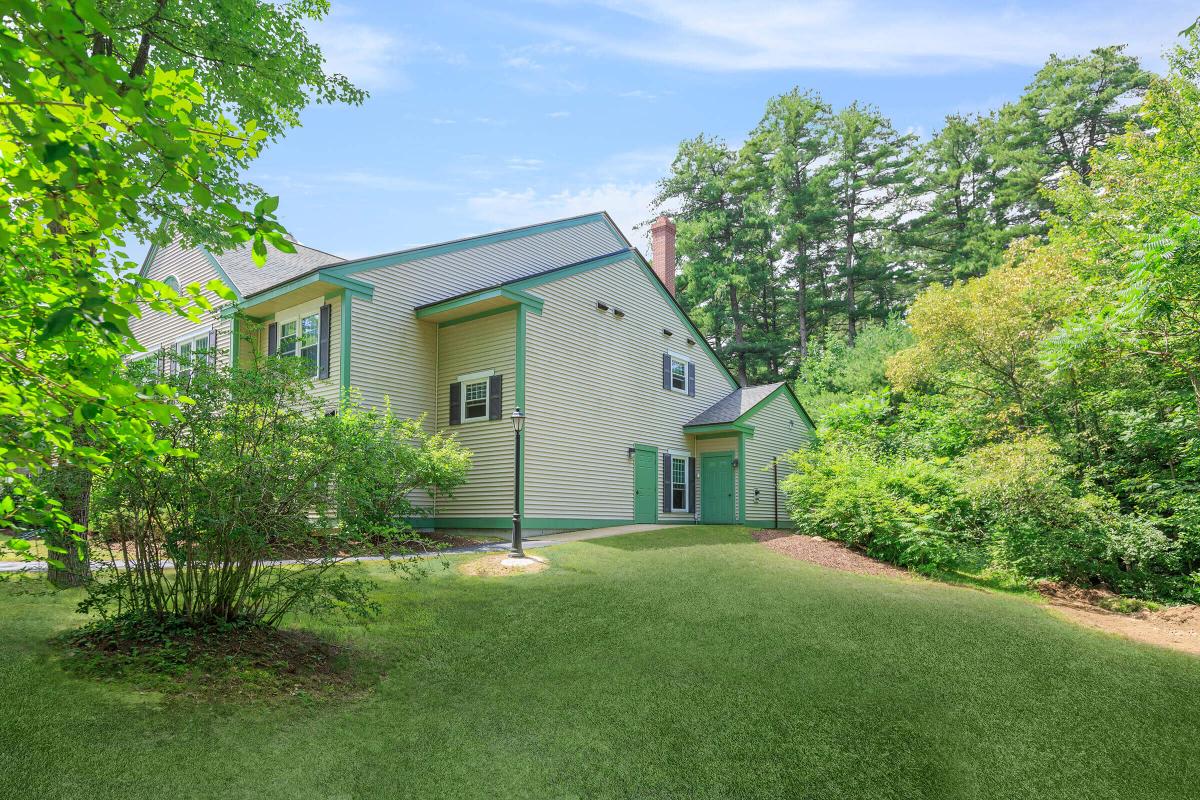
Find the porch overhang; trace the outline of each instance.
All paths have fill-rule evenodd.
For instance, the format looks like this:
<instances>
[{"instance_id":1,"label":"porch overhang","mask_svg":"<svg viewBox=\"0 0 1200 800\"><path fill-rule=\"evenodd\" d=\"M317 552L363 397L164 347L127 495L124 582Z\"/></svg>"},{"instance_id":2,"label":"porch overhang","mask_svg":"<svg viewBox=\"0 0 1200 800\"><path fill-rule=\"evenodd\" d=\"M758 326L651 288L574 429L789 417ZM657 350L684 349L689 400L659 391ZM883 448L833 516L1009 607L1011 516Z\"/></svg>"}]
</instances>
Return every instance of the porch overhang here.
<instances>
[{"instance_id":1,"label":"porch overhang","mask_svg":"<svg viewBox=\"0 0 1200 800\"><path fill-rule=\"evenodd\" d=\"M421 306L415 309L415 315L418 320L437 323L445 323L463 320L522 306L536 314L540 314L544 304L543 299L522 290L505 287L495 287L474 292Z\"/></svg>"},{"instance_id":2,"label":"porch overhang","mask_svg":"<svg viewBox=\"0 0 1200 800\"><path fill-rule=\"evenodd\" d=\"M734 435L741 435L752 436L755 430L752 426L737 422L727 422L723 423L715 423L683 426L684 433L699 438L710 438Z\"/></svg>"},{"instance_id":3,"label":"porch overhang","mask_svg":"<svg viewBox=\"0 0 1200 800\"><path fill-rule=\"evenodd\" d=\"M225 308L222 312L223 317L245 314L255 318L268 318L277 311L314 299L345 294L365 300L373 299L374 287L369 283L336 275L327 270L320 270L243 299Z\"/></svg>"}]
</instances>

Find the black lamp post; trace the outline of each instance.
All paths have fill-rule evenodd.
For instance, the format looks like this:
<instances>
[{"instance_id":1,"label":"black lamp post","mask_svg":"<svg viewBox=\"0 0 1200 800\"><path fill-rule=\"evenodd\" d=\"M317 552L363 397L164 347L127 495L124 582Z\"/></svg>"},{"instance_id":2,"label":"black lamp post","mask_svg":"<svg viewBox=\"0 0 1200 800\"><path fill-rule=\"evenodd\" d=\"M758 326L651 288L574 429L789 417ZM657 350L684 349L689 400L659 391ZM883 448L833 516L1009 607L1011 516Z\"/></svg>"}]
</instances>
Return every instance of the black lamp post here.
<instances>
[{"instance_id":1,"label":"black lamp post","mask_svg":"<svg viewBox=\"0 0 1200 800\"><path fill-rule=\"evenodd\" d=\"M514 501L511 558L525 558L522 542L520 506L521 492L521 459L522 433L525 417L520 408L516 408L511 416L515 437Z\"/></svg>"}]
</instances>

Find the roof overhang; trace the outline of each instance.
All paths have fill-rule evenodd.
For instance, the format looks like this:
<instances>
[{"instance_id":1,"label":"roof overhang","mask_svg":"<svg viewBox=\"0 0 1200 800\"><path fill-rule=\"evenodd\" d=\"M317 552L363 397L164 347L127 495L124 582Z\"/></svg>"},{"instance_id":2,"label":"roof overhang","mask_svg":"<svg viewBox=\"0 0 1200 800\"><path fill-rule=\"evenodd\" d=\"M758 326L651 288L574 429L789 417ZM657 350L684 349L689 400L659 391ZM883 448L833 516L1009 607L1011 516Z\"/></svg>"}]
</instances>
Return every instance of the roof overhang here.
<instances>
[{"instance_id":1,"label":"roof overhang","mask_svg":"<svg viewBox=\"0 0 1200 800\"><path fill-rule=\"evenodd\" d=\"M686 434L699 436L720 435L745 435L752 436L755 430L752 426L737 421L733 422L701 424L697 425L684 425L683 430Z\"/></svg>"},{"instance_id":2,"label":"roof overhang","mask_svg":"<svg viewBox=\"0 0 1200 800\"><path fill-rule=\"evenodd\" d=\"M417 319L428 322L445 323L479 315L522 306L540 315L544 303L543 299L522 290L505 287L495 287L455 297L418 307L414 310Z\"/></svg>"},{"instance_id":3,"label":"roof overhang","mask_svg":"<svg viewBox=\"0 0 1200 800\"><path fill-rule=\"evenodd\" d=\"M267 317L280 310L314 299L344 293L366 300L373 299L374 288L371 284L333 274L326 270L318 270L246 298L226 308L221 315L230 316L239 313L246 313L256 317Z\"/></svg>"}]
</instances>

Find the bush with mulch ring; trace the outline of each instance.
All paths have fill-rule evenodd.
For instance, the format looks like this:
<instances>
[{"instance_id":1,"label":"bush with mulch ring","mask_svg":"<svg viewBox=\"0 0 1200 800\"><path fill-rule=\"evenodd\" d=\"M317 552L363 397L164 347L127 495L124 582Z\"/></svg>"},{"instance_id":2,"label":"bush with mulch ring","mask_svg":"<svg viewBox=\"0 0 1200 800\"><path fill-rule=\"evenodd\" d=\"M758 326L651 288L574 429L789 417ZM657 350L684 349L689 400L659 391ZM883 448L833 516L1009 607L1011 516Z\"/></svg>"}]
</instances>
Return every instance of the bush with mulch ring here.
<instances>
[{"instance_id":1,"label":"bush with mulch ring","mask_svg":"<svg viewBox=\"0 0 1200 800\"><path fill-rule=\"evenodd\" d=\"M278 629L255 623L190 623L184 620L126 616L103 620L57 637L54 641L63 648L63 667L80 677L126 683L141 689L158 691L171 696L207 700L262 700L341 698L365 693L380 677L364 654L301 630Z\"/></svg>"}]
</instances>

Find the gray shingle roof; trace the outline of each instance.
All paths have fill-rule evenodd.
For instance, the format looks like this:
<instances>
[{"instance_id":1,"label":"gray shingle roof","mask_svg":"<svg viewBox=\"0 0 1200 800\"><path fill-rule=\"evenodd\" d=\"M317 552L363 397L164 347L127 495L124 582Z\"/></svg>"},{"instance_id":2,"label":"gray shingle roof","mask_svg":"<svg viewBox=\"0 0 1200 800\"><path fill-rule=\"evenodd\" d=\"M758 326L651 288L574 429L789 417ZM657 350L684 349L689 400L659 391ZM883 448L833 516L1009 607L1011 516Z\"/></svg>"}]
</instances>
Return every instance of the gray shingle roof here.
<instances>
[{"instance_id":1,"label":"gray shingle roof","mask_svg":"<svg viewBox=\"0 0 1200 800\"><path fill-rule=\"evenodd\" d=\"M782 385L782 381L770 384L737 389L685 424L685 426L726 423L734 422Z\"/></svg>"},{"instance_id":2,"label":"gray shingle roof","mask_svg":"<svg viewBox=\"0 0 1200 800\"><path fill-rule=\"evenodd\" d=\"M211 253L243 296L249 296L283 283L321 267L340 263L345 259L296 243L296 253L284 253L268 246L268 257L264 266L260 268L255 265L251 253L251 243L245 243L223 253Z\"/></svg>"}]
</instances>

